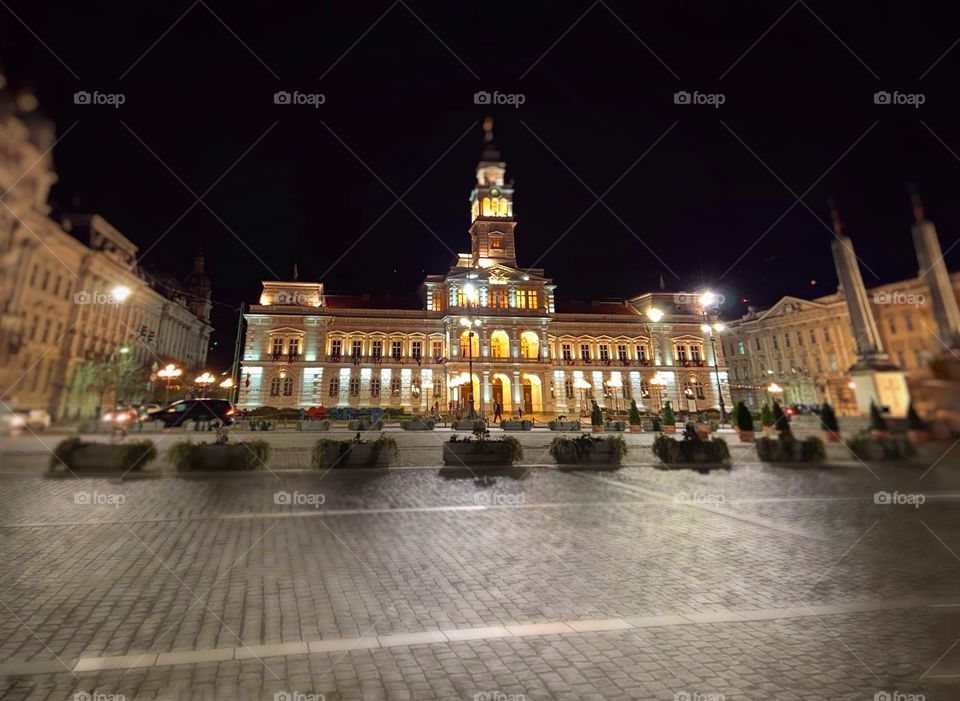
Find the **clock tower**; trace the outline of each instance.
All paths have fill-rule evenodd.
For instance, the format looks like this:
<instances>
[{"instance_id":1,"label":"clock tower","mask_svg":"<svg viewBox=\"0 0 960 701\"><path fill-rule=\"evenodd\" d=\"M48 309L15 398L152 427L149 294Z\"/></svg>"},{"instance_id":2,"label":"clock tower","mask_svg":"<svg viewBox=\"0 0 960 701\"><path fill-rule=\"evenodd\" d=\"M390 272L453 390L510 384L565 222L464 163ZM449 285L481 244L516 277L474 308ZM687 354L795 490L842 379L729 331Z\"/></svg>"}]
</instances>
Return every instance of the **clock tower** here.
<instances>
[{"instance_id":1,"label":"clock tower","mask_svg":"<svg viewBox=\"0 0 960 701\"><path fill-rule=\"evenodd\" d=\"M493 142L493 117L487 117L484 121L484 148L476 172L476 183L470 196L471 214L471 225L469 231L471 239L471 253L473 266L484 268L499 264L516 268L516 254L514 232L516 225L513 208L513 183L505 180L506 163L501 160L501 155Z\"/></svg>"}]
</instances>

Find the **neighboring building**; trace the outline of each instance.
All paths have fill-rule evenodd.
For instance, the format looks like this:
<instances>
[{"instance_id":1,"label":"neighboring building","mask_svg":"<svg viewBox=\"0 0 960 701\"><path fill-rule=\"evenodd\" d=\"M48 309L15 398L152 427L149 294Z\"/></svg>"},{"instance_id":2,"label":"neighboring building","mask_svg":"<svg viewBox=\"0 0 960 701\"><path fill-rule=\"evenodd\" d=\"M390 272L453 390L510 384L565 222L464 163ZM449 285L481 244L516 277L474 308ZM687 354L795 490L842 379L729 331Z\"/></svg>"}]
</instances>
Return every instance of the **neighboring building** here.
<instances>
[{"instance_id":1,"label":"neighboring building","mask_svg":"<svg viewBox=\"0 0 960 701\"><path fill-rule=\"evenodd\" d=\"M470 199L470 253L460 253L445 274L427 276L416 298L326 294L323 283L264 281L261 298L248 314L239 401L241 406L393 407L421 413L437 403L445 411L452 402L465 407L472 386L476 409L490 415L497 401L505 413L574 414L588 407L591 397L602 407L628 407L632 397L641 408L659 409L661 401L672 400L674 408L703 410L718 407L718 376L729 408L725 361L718 343L717 370L709 336L700 329L704 321L696 309L677 305L675 295L666 292L646 293L628 300L561 303L555 299L556 284L540 269L517 267L513 184L505 180L506 165L494 145L488 120L484 147ZM467 330L465 320L480 321ZM473 377L465 380L472 364Z\"/></svg>"},{"instance_id":2,"label":"neighboring building","mask_svg":"<svg viewBox=\"0 0 960 701\"><path fill-rule=\"evenodd\" d=\"M97 412L102 396L90 390L90 374L95 363L110 360L123 347L146 368L173 362L191 371L205 364L210 334L210 285L200 256L185 283L145 272L137 263L137 247L99 215L63 215L55 222L47 202L50 186L57 180L49 152L54 140L50 124L16 113L15 104L0 94L0 226L0 401L10 407L45 408L58 420L88 417ZM115 296L116 290L128 293L122 301Z\"/></svg>"},{"instance_id":3,"label":"neighboring building","mask_svg":"<svg viewBox=\"0 0 960 701\"><path fill-rule=\"evenodd\" d=\"M849 371L856 361L856 348L845 302L840 292L810 300L786 296L767 310L751 309L743 318L729 323L722 337L730 372L731 391L735 400L742 400L755 410L770 399L767 389L773 383L784 390L777 400L787 404L816 404L828 402L844 414L858 414ZM892 362L906 372L908 383L926 375L929 360L944 354L945 346L939 338L926 284L919 277L867 290L884 347ZM955 295L960 299L960 274L953 273L951 279Z\"/></svg>"}]
</instances>

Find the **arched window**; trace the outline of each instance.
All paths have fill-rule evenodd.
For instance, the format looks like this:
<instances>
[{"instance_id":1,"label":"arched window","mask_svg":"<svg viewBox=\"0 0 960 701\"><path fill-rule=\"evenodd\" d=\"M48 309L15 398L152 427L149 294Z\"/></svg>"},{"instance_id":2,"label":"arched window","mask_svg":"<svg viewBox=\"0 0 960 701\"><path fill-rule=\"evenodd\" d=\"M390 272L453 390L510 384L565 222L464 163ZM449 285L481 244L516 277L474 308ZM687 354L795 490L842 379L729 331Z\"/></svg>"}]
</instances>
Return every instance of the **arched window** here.
<instances>
[{"instance_id":1,"label":"arched window","mask_svg":"<svg viewBox=\"0 0 960 701\"><path fill-rule=\"evenodd\" d=\"M648 383L644 380L641 380L640 387L640 394L641 398L650 398L650 391Z\"/></svg>"},{"instance_id":2,"label":"arched window","mask_svg":"<svg viewBox=\"0 0 960 701\"><path fill-rule=\"evenodd\" d=\"M293 392L294 382L292 377L286 377L283 382L283 392L284 396L291 396Z\"/></svg>"},{"instance_id":3,"label":"arched window","mask_svg":"<svg viewBox=\"0 0 960 701\"><path fill-rule=\"evenodd\" d=\"M418 377L413 379L411 387L411 393L413 398L419 398L421 394L421 390L422 386L421 379Z\"/></svg>"},{"instance_id":4,"label":"arched window","mask_svg":"<svg viewBox=\"0 0 960 701\"><path fill-rule=\"evenodd\" d=\"M391 380L391 397L400 397L401 393L401 379L398 377L393 377Z\"/></svg>"},{"instance_id":5,"label":"arched window","mask_svg":"<svg viewBox=\"0 0 960 701\"><path fill-rule=\"evenodd\" d=\"M370 393L371 397L380 397L381 391L381 379L378 377L372 377L370 383Z\"/></svg>"},{"instance_id":6,"label":"arched window","mask_svg":"<svg viewBox=\"0 0 960 701\"><path fill-rule=\"evenodd\" d=\"M521 340L521 357L526 358L535 358L539 357L539 338L533 331L524 331L521 335L520 342Z\"/></svg>"},{"instance_id":7,"label":"arched window","mask_svg":"<svg viewBox=\"0 0 960 701\"><path fill-rule=\"evenodd\" d=\"M274 377L271 382L270 391L270 396L280 396L280 391L281 381L279 377Z\"/></svg>"},{"instance_id":8,"label":"arched window","mask_svg":"<svg viewBox=\"0 0 960 701\"><path fill-rule=\"evenodd\" d=\"M349 381L348 389L350 397L358 397L360 392L360 379L357 377L351 377Z\"/></svg>"},{"instance_id":9,"label":"arched window","mask_svg":"<svg viewBox=\"0 0 960 701\"><path fill-rule=\"evenodd\" d=\"M337 397L339 393L340 384L338 376L334 376L330 378L329 384L328 395L330 397Z\"/></svg>"}]
</instances>

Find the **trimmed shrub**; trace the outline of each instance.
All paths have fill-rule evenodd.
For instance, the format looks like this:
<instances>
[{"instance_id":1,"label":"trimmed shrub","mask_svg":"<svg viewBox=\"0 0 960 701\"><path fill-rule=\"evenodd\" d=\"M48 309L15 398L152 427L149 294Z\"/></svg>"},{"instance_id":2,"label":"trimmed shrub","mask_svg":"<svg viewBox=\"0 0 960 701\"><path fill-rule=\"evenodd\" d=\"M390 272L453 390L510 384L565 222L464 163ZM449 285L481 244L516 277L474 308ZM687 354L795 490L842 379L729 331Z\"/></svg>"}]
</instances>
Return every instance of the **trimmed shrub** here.
<instances>
[{"instance_id":1,"label":"trimmed shrub","mask_svg":"<svg viewBox=\"0 0 960 701\"><path fill-rule=\"evenodd\" d=\"M768 462L821 462L827 457L823 442L820 438L812 436L799 441L792 437L792 434L787 434L779 440L767 437L761 437L756 442L757 453L761 461Z\"/></svg>"},{"instance_id":2,"label":"trimmed shrub","mask_svg":"<svg viewBox=\"0 0 960 701\"><path fill-rule=\"evenodd\" d=\"M846 441L847 445L857 458L864 460L900 460L910 458L915 455L915 450L912 444L903 436L892 436L880 438L875 437L867 430Z\"/></svg>"},{"instance_id":3,"label":"trimmed shrub","mask_svg":"<svg viewBox=\"0 0 960 701\"><path fill-rule=\"evenodd\" d=\"M595 455L600 448L609 448L609 464L619 464L627 453L627 446L625 440L619 436L611 436L606 438L594 437L587 433L573 439L559 435L553 439L549 449L551 455L558 464L591 462L591 456Z\"/></svg>"},{"instance_id":4,"label":"trimmed shrub","mask_svg":"<svg viewBox=\"0 0 960 701\"><path fill-rule=\"evenodd\" d=\"M736 425L741 431L754 431L754 426L753 417L751 413L744 403L742 401L738 403L732 416L735 417Z\"/></svg>"},{"instance_id":5,"label":"trimmed shrub","mask_svg":"<svg viewBox=\"0 0 960 701\"><path fill-rule=\"evenodd\" d=\"M676 417L670 401L663 402L662 412L663 418L663 423L666 425L674 425L676 422Z\"/></svg>"},{"instance_id":6,"label":"trimmed shrub","mask_svg":"<svg viewBox=\"0 0 960 701\"><path fill-rule=\"evenodd\" d=\"M887 424L881 413L880 408L871 400L869 413L870 419L870 426L871 430L880 431L887 431L888 429Z\"/></svg>"},{"instance_id":7,"label":"trimmed shrub","mask_svg":"<svg viewBox=\"0 0 960 701\"><path fill-rule=\"evenodd\" d=\"M604 422L603 418L602 413L597 403L594 401L592 402L591 417L591 426L601 426Z\"/></svg>"},{"instance_id":8,"label":"trimmed shrub","mask_svg":"<svg viewBox=\"0 0 960 701\"><path fill-rule=\"evenodd\" d=\"M629 411L629 423L633 426L642 425L642 418L641 416L635 400L631 400L631 403Z\"/></svg>"},{"instance_id":9,"label":"trimmed shrub","mask_svg":"<svg viewBox=\"0 0 960 701\"><path fill-rule=\"evenodd\" d=\"M725 464L730 457L728 446L723 439L714 437L709 440L701 440L697 438L678 440L666 435L660 435L655 440L652 447L655 456L662 462L666 464Z\"/></svg>"},{"instance_id":10,"label":"trimmed shrub","mask_svg":"<svg viewBox=\"0 0 960 701\"><path fill-rule=\"evenodd\" d=\"M374 441L355 440L338 440L326 438L317 441L311 449L311 465L318 468L354 467L373 466L388 464L398 455L398 448L395 439L386 435L382 435ZM390 458L385 460L380 458Z\"/></svg>"},{"instance_id":11,"label":"trimmed shrub","mask_svg":"<svg viewBox=\"0 0 960 701\"><path fill-rule=\"evenodd\" d=\"M210 469L222 469L244 471L256 470L267 464L271 451L271 446L267 441L256 440L229 444L217 444L193 443L189 441L181 441L168 448L166 455L167 461L179 471L186 471ZM209 462L217 462L213 458L218 453L224 464L211 466Z\"/></svg>"},{"instance_id":12,"label":"trimmed shrub","mask_svg":"<svg viewBox=\"0 0 960 701\"><path fill-rule=\"evenodd\" d=\"M907 419L907 427L911 430L927 430L927 423L918 415L911 401L908 408Z\"/></svg>"},{"instance_id":13,"label":"trimmed shrub","mask_svg":"<svg viewBox=\"0 0 960 701\"><path fill-rule=\"evenodd\" d=\"M769 404L764 404L761 410L761 423L764 428L774 426L774 416Z\"/></svg>"},{"instance_id":14,"label":"trimmed shrub","mask_svg":"<svg viewBox=\"0 0 960 701\"><path fill-rule=\"evenodd\" d=\"M839 432L839 424L833 407L827 403L824 403L821 408L819 416L823 429L830 432L835 433Z\"/></svg>"}]
</instances>

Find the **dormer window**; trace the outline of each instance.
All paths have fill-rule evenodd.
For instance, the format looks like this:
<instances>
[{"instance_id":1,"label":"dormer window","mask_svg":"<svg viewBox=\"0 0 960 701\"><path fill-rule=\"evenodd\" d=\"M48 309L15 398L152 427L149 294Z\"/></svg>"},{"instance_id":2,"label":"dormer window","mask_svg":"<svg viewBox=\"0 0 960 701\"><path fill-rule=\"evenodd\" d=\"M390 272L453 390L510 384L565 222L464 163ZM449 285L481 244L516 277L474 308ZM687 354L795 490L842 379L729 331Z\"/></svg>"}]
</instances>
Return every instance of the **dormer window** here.
<instances>
[{"instance_id":1,"label":"dormer window","mask_svg":"<svg viewBox=\"0 0 960 701\"><path fill-rule=\"evenodd\" d=\"M490 240L490 247L489 245L491 251L503 251L503 243L502 238L498 237L492 237Z\"/></svg>"}]
</instances>

